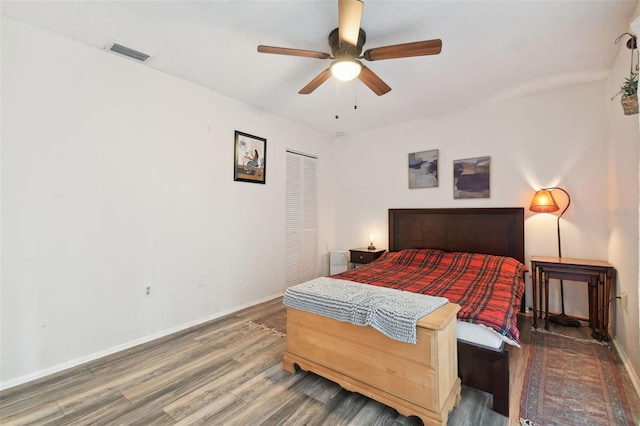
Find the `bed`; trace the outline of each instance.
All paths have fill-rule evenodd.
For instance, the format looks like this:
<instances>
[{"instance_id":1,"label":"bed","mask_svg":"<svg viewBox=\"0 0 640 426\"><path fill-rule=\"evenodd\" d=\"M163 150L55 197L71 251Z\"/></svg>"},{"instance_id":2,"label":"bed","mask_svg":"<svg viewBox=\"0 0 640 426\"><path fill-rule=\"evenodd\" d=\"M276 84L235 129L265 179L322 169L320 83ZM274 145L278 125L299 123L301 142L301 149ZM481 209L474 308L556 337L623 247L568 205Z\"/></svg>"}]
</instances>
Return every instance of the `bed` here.
<instances>
[{"instance_id":1,"label":"bed","mask_svg":"<svg viewBox=\"0 0 640 426\"><path fill-rule=\"evenodd\" d=\"M509 337L486 345L482 339L461 339L458 329L462 323L454 318L464 310L454 303L450 303L417 322L418 336L424 335L424 341L418 340L418 344L392 343L371 327L359 327L307 312L288 308L287 347L283 358L285 370L293 372L296 367L314 372L336 382L346 389L356 391L395 408L402 414L419 416L425 424L446 424L448 412L460 401L458 376L463 384L491 393L493 397L493 410L508 417L509 409L509 364L507 342L517 345L517 327L514 334L501 333ZM524 264L524 210L520 208L473 208L469 209L389 209L389 254L379 258L380 262L403 259L414 249L432 249L445 252L480 253L486 255L512 258ZM343 362L344 346L361 355L357 362ZM376 281L381 275L377 261L368 266ZM353 280L354 271L336 276ZM424 358L428 359L428 365L420 365ZM516 310L515 296L511 307ZM457 357L457 363L450 362Z\"/></svg>"}]
</instances>

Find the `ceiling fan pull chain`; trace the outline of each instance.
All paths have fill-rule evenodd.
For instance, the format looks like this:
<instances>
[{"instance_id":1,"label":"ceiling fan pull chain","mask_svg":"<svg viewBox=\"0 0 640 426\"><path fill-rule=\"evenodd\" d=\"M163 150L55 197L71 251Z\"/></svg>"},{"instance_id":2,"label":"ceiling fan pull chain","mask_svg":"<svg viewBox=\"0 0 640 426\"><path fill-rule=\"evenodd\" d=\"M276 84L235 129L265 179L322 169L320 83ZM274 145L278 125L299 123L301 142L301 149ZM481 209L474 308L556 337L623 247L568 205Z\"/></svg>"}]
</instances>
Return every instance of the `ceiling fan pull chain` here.
<instances>
[{"instance_id":1,"label":"ceiling fan pull chain","mask_svg":"<svg viewBox=\"0 0 640 426\"><path fill-rule=\"evenodd\" d=\"M358 85L355 85L354 96L354 110L357 110L357 99Z\"/></svg>"},{"instance_id":2,"label":"ceiling fan pull chain","mask_svg":"<svg viewBox=\"0 0 640 426\"><path fill-rule=\"evenodd\" d=\"M335 119L338 120L339 118L339 114L337 113L339 110L339 105L338 101L339 97L339 82L337 79L333 79L335 80L335 89L334 108L336 110Z\"/></svg>"}]
</instances>

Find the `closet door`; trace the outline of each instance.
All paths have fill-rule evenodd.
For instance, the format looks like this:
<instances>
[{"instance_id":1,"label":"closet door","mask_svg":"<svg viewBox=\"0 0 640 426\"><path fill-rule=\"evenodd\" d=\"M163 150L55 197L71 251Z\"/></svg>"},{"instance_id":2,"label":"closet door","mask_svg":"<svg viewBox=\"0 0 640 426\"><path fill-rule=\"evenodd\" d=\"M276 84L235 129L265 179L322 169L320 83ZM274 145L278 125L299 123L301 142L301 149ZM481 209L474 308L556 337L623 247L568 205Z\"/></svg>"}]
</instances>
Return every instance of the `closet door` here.
<instances>
[{"instance_id":1,"label":"closet door","mask_svg":"<svg viewBox=\"0 0 640 426\"><path fill-rule=\"evenodd\" d=\"M317 158L287 150L286 171L286 258L285 285L287 287L316 278L317 274L317 172Z\"/></svg>"}]
</instances>

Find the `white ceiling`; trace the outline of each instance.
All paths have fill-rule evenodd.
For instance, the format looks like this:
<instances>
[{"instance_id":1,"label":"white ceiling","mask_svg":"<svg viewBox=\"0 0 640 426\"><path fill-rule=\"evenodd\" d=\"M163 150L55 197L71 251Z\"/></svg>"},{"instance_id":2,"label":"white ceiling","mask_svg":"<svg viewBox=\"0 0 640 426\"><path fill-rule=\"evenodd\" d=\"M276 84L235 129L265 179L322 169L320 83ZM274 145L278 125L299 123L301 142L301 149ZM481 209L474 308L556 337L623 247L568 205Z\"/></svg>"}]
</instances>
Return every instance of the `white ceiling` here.
<instances>
[{"instance_id":1,"label":"white ceiling","mask_svg":"<svg viewBox=\"0 0 640 426\"><path fill-rule=\"evenodd\" d=\"M362 27L368 36L364 49L386 45L439 38L443 41L442 54L435 56L407 58L364 63L393 88L389 94L378 97L359 81L338 83L332 78L310 95L298 95L298 91L331 62L324 60L257 53L256 46L260 44L330 52L326 36L337 26L337 1L240 1L6 1L1 2L2 14L43 28L100 49L115 41L153 56L145 65L171 74L329 134L348 133L432 115L449 113L478 104L605 78L621 45L613 41L626 30L638 0L607 0L397 1L365 0Z\"/></svg>"}]
</instances>

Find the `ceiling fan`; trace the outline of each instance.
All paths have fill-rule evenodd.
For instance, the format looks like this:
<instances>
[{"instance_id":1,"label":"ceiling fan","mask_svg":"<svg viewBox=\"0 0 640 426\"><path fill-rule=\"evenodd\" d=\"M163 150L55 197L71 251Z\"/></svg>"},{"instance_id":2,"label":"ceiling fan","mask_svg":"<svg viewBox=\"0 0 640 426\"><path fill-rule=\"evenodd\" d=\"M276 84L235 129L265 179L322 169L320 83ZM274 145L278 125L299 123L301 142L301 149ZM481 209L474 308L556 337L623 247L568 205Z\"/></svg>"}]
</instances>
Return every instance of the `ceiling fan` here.
<instances>
[{"instance_id":1,"label":"ceiling fan","mask_svg":"<svg viewBox=\"0 0 640 426\"><path fill-rule=\"evenodd\" d=\"M265 53L333 60L329 68L324 70L299 91L299 94L310 94L332 75L341 81L346 81L357 78L379 96L388 93L391 89L383 80L367 67L363 65L360 59L373 61L417 56L436 55L441 52L442 41L438 39L392 45L368 49L361 55L362 49L366 41L365 31L360 28L361 19L364 5L361 0L338 0L339 26L330 33L328 39L332 54L315 51L260 45L256 48L258 52Z\"/></svg>"}]
</instances>

